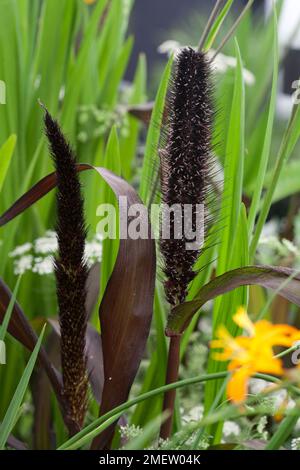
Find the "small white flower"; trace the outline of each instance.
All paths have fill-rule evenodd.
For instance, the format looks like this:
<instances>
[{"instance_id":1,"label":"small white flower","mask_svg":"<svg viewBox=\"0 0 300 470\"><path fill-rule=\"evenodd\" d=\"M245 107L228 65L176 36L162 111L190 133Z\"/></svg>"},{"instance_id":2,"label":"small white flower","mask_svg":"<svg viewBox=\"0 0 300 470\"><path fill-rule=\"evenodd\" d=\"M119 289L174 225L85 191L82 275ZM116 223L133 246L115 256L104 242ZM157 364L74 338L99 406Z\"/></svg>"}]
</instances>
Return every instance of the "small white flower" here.
<instances>
[{"instance_id":1,"label":"small white flower","mask_svg":"<svg viewBox=\"0 0 300 470\"><path fill-rule=\"evenodd\" d=\"M185 423L196 422L200 421L202 418L204 413L204 409L203 405L200 405L193 407L182 419Z\"/></svg>"},{"instance_id":2,"label":"small white flower","mask_svg":"<svg viewBox=\"0 0 300 470\"><path fill-rule=\"evenodd\" d=\"M266 429L267 423L268 421L267 416L262 416L259 420L258 424L257 425L257 431L259 435L260 435L263 440L267 440L268 438L268 432Z\"/></svg>"},{"instance_id":3,"label":"small white flower","mask_svg":"<svg viewBox=\"0 0 300 470\"><path fill-rule=\"evenodd\" d=\"M252 378L250 381L250 390L252 394L256 395L260 393L266 389L270 384L266 381L261 379Z\"/></svg>"},{"instance_id":4,"label":"small white flower","mask_svg":"<svg viewBox=\"0 0 300 470\"><path fill-rule=\"evenodd\" d=\"M102 243L101 243L98 241L90 241L92 242L87 242L85 248L85 255L88 260L99 261L101 261L102 255Z\"/></svg>"},{"instance_id":5,"label":"small white flower","mask_svg":"<svg viewBox=\"0 0 300 470\"><path fill-rule=\"evenodd\" d=\"M267 222L264 226L262 231L261 238L267 238L271 236L277 236L279 231L279 223L278 219L271 219L271 220Z\"/></svg>"},{"instance_id":6,"label":"small white flower","mask_svg":"<svg viewBox=\"0 0 300 470\"><path fill-rule=\"evenodd\" d=\"M159 52L157 53L166 54L169 56L173 54L175 54L179 52L182 46L181 45L178 41L172 40L167 40L160 44L157 50Z\"/></svg>"},{"instance_id":7,"label":"small white flower","mask_svg":"<svg viewBox=\"0 0 300 470\"><path fill-rule=\"evenodd\" d=\"M51 253L57 251L58 246L55 232L49 231L47 231L44 237L41 237L35 240L34 245L34 249L36 253L44 254Z\"/></svg>"},{"instance_id":8,"label":"small white flower","mask_svg":"<svg viewBox=\"0 0 300 470\"><path fill-rule=\"evenodd\" d=\"M215 71L221 73L225 73L228 69L232 68L236 68L237 64L237 59L234 57L226 55L220 52L217 55L214 59L215 51L212 49L210 49L207 54L210 59L213 59L213 64ZM243 77L246 84L250 86L254 85L256 80L252 72L245 68L243 68Z\"/></svg>"},{"instance_id":9,"label":"small white flower","mask_svg":"<svg viewBox=\"0 0 300 470\"><path fill-rule=\"evenodd\" d=\"M32 271L40 275L50 274L53 273L54 269L53 259L52 256L48 256L44 258L40 257L34 259L34 264L32 268Z\"/></svg>"},{"instance_id":10,"label":"small white flower","mask_svg":"<svg viewBox=\"0 0 300 470\"><path fill-rule=\"evenodd\" d=\"M13 251L9 253L9 257L15 257L20 256L26 253L32 249L32 243L29 243L29 242L22 245L16 247Z\"/></svg>"},{"instance_id":11,"label":"small white flower","mask_svg":"<svg viewBox=\"0 0 300 470\"><path fill-rule=\"evenodd\" d=\"M286 390L282 389L280 390L276 390L270 394L270 399L272 400L272 404L273 412L275 413L283 407L286 409L290 409L294 408L296 404L294 400L290 398ZM250 380L250 390L252 394L256 395L271 387L270 383L264 380L254 378Z\"/></svg>"},{"instance_id":12,"label":"small white flower","mask_svg":"<svg viewBox=\"0 0 300 470\"><path fill-rule=\"evenodd\" d=\"M225 421L223 429L223 436L226 437L233 436L237 436L239 435L241 431L240 426L236 423L232 421Z\"/></svg>"},{"instance_id":13,"label":"small white flower","mask_svg":"<svg viewBox=\"0 0 300 470\"><path fill-rule=\"evenodd\" d=\"M142 429L138 426L132 425L126 425L124 426L120 426L120 430L121 436L123 439L133 439L137 437L142 433Z\"/></svg>"},{"instance_id":14,"label":"small white flower","mask_svg":"<svg viewBox=\"0 0 300 470\"><path fill-rule=\"evenodd\" d=\"M14 264L14 273L17 275L24 274L27 270L31 270L32 268L33 255L25 255L15 261Z\"/></svg>"},{"instance_id":15,"label":"small white flower","mask_svg":"<svg viewBox=\"0 0 300 470\"><path fill-rule=\"evenodd\" d=\"M279 390L271 394L274 401L274 406L275 404L276 409L280 409L286 402L288 397L286 390Z\"/></svg>"},{"instance_id":16,"label":"small white flower","mask_svg":"<svg viewBox=\"0 0 300 470\"><path fill-rule=\"evenodd\" d=\"M300 450L300 439L299 437L297 438L292 439L291 444L291 449L294 450Z\"/></svg>"},{"instance_id":17,"label":"small white flower","mask_svg":"<svg viewBox=\"0 0 300 470\"><path fill-rule=\"evenodd\" d=\"M48 230L43 237L38 238L32 243L27 243L17 247L10 253L10 257L16 258L14 261L14 273L17 275L29 270L40 275L46 275L54 273L53 256L57 252L58 246L56 232ZM96 234L92 240L86 243L85 255L88 266L90 266L97 261L101 261L102 257L102 238L101 234Z\"/></svg>"}]
</instances>

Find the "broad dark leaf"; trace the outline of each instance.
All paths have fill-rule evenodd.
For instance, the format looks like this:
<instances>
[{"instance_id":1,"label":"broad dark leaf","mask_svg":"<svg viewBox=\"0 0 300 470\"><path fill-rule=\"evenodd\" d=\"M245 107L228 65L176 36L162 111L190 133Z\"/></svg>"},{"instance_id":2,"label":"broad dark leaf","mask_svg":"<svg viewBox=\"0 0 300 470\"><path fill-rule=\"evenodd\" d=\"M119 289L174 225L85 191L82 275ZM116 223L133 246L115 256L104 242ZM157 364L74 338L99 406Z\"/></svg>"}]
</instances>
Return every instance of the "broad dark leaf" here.
<instances>
[{"instance_id":1,"label":"broad dark leaf","mask_svg":"<svg viewBox=\"0 0 300 470\"><path fill-rule=\"evenodd\" d=\"M255 450L264 450L266 446L267 442L263 440L255 439L251 439L253 440L247 440L242 443L242 444L246 449Z\"/></svg>"},{"instance_id":2,"label":"broad dark leaf","mask_svg":"<svg viewBox=\"0 0 300 470\"><path fill-rule=\"evenodd\" d=\"M38 339L38 338L22 310L19 304L15 302L8 328L8 332L24 346L32 352ZM59 374L51 363L44 348L42 347L39 353L39 359L45 370L61 404L63 404L61 378ZM8 287L1 278L0 280L0 323L2 323L4 317L11 298L12 294Z\"/></svg>"},{"instance_id":3,"label":"broad dark leaf","mask_svg":"<svg viewBox=\"0 0 300 470\"><path fill-rule=\"evenodd\" d=\"M47 450L55 448L55 439L53 422L52 403L52 388L47 376L43 367L39 364L34 373L31 379L31 386L33 405L34 410L32 436L33 449L42 450ZM54 331L51 331L47 338L45 348L52 364L60 371L60 349L59 345L60 341L58 337Z\"/></svg>"},{"instance_id":4,"label":"broad dark leaf","mask_svg":"<svg viewBox=\"0 0 300 470\"><path fill-rule=\"evenodd\" d=\"M194 314L208 301L244 285L257 285L274 290L280 289L278 294L299 306L300 306L300 275L290 268L266 266L248 266L230 271L222 275L217 277L201 288L193 300L182 304L173 309L168 321L166 333L170 336L180 334L186 329ZM294 276L287 282L286 282L290 276Z\"/></svg>"},{"instance_id":5,"label":"broad dark leaf","mask_svg":"<svg viewBox=\"0 0 300 470\"><path fill-rule=\"evenodd\" d=\"M93 264L89 271L86 286L87 293L86 304L86 309L87 317L90 318L97 303L99 298L100 282L100 263L97 262Z\"/></svg>"},{"instance_id":6,"label":"broad dark leaf","mask_svg":"<svg viewBox=\"0 0 300 470\"><path fill-rule=\"evenodd\" d=\"M145 240L121 239L116 263L104 295L100 308L101 333L104 362L105 381L102 399L101 410L102 414L117 406L126 400L140 364L149 333L153 309L156 261L154 240L150 236ZM15 204L0 217L0 226L4 225L44 196L56 186L56 173L54 172L44 178L19 199ZM117 197L125 195L129 207L133 204L142 204L140 199L133 188L125 181L104 168L97 168L87 164L77 164L78 172L92 169L97 171L112 189ZM109 442L114 430L114 424L94 441L93 447L102 448ZM127 213L120 214L127 217ZM149 223L149 235L151 230Z\"/></svg>"},{"instance_id":7,"label":"broad dark leaf","mask_svg":"<svg viewBox=\"0 0 300 470\"><path fill-rule=\"evenodd\" d=\"M27 192L16 201L0 218L0 226L3 226L30 207L44 196L53 189L56 185L56 173L54 172L47 176L42 179L36 184ZM78 171L85 171L94 168L89 165L85 164L78 164Z\"/></svg>"},{"instance_id":8,"label":"broad dark leaf","mask_svg":"<svg viewBox=\"0 0 300 470\"><path fill-rule=\"evenodd\" d=\"M101 415L127 400L130 389L135 377L143 355L149 333L152 316L155 281L156 260L154 240L151 239L151 229L149 224L148 239L121 239L117 260L111 277L108 283L99 311L101 326L105 376L105 382L101 406ZM127 196L128 206L141 202L135 191L125 182L116 177L108 180L105 178L117 196ZM103 448L109 441L112 436L114 427L111 427L94 440L92 448ZM127 217L127 213L122 215Z\"/></svg>"},{"instance_id":9,"label":"broad dark leaf","mask_svg":"<svg viewBox=\"0 0 300 470\"><path fill-rule=\"evenodd\" d=\"M99 404L101 403L104 384L104 367L102 345L102 339L99 333L90 325L88 325L86 342L88 371L90 381L94 396Z\"/></svg>"},{"instance_id":10,"label":"broad dark leaf","mask_svg":"<svg viewBox=\"0 0 300 470\"><path fill-rule=\"evenodd\" d=\"M234 450L237 446L239 444L235 443L220 443L222 444L218 444L209 446L207 450L214 450L212 451L221 450Z\"/></svg>"}]
</instances>

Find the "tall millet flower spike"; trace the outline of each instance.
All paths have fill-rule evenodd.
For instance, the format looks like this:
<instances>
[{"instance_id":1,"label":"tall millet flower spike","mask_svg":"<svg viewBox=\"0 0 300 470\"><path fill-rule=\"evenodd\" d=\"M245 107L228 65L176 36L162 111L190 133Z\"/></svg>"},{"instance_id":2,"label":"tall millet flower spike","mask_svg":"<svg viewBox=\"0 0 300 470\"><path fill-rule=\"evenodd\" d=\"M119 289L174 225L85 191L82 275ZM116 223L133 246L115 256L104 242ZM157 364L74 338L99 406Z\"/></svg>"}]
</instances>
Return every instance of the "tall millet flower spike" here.
<instances>
[{"instance_id":1,"label":"tall millet flower spike","mask_svg":"<svg viewBox=\"0 0 300 470\"><path fill-rule=\"evenodd\" d=\"M170 92L168 106L169 114L166 133L166 146L161 152L161 185L162 201L170 207L175 204L179 204L182 208L182 223L184 214L183 209L185 204L192 206L192 224L193 232L197 228L195 224L196 220L197 205L205 204L208 191L208 174L211 167L211 132L213 116L211 94L210 71L206 55L187 47L179 53L176 63L176 67ZM164 260L164 271L166 275L165 289L168 301L173 306L184 301L187 294L187 286L195 276L194 265L200 254L199 250L187 250L186 245L188 241L184 235L179 239L161 239L160 247ZM175 230L174 222L171 218L171 234Z\"/></svg>"},{"instance_id":2,"label":"tall millet flower spike","mask_svg":"<svg viewBox=\"0 0 300 470\"><path fill-rule=\"evenodd\" d=\"M184 48L177 56L167 104L168 114L164 139L165 144L160 152L161 168L161 186L162 202L169 207L176 205L181 206L181 223L182 235L176 240L176 219L177 215L170 220L170 227L171 239L160 239L160 248L164 263L165 283L165 293L171 309L185 300L189 283L193 280L196 274L194 266L201 253L200 247L192 250L187 250L188 240L183 229L186 224L184 206L188 204L191 209L191 219L189 224L194 232L199 229L204 236L208 223L206 206L209 190L209 174L212 170L211 153L212 130L213 116L211 73L209 63L205 53L197 52L191 48ZM173 336L170 340L170 345L166 383L176 382L178 374L180 338ZM175 395L175 391L171 391L165 394L164 409L169 411L170 418L166 420L161 429L161 437L166 438L170 436ZM197 215L202 208L204 217L197 219L202 221L202 227L196 227Z\"/></svg>"},{"instance_id":3,"label":"tall millet flower spike","mask_svg":"<svg viewBox=\"0 0 300 470\"><path fill-rule=\"evenodd\" d=\"M45 110L45 131L50 145L50 149L57 175L57 221L58 255L55 261L55 270L61 339L61 357L64 392L71 425L75 433L82 426L86 410L88 381L86 367L85 339L87 323L85 307L86 293L87 267L84 256L86 233L84 218L84 205L81 193L81 189L76 168L76 160L71 148L65 139L57 123Z\"/></svg>"}]
</instances>

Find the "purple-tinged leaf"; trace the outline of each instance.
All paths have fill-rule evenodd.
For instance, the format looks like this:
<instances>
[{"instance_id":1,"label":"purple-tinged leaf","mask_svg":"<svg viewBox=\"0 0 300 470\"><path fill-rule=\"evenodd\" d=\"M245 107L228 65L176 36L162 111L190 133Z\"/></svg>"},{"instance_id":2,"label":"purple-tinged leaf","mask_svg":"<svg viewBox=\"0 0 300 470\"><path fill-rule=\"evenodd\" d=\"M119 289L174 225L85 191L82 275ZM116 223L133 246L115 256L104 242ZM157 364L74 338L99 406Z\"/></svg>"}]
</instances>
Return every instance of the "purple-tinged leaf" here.
<instances>
[{"instance_id":1,"label":"purple-tinged leaf","mask_svg":"<svg viewBox=\"0 0 300 470\"><path fill-rule=\"evenodd\" d=\"M138 370L145 348L149 333L153 310L156 262L155 244L151 237L151 230L148 217L144 215L147 219L148 225L148 238L134 240L130 238L120 240L120 246L115 266L100 306L99 313L101 328L104 361L105 381L101 406L101 415L127 400L131 386ZM126 195L129 207L133 204L142 204L134 189L123 181L107 172L105 179L118 197ZM92 448L102 448L108 444L113 434L114 426L112 426L94 440ZM127 217L127 213L121 213L122 218ZM120 211L125 209L120 207Z\"/></svg>"},{"instance_id":2,"label":"purple-tinged leaf","mask_svg":"<svg viewBox=\"0 0 300 470\"><path fill-rule=\"evenodd\" d=\"M247 449L260 451L261 450L265 450L265 449L267 442L263 440L255 439L250 439L252 440L247 440L242 443L242 446L246 448Z\"/></svg>"},{"instance_id":3,"label":"purple-tinged leaf","mask_svg":"<svg viewBox=\"0 0 300 470\"><path fill-rule=\"evenodd\" d=\"M241 268L235 269L217 277L201 288L198 292L193 300L184 303L174 308L168 320L166 332L168 336L177 335L183 333L194 315L206 302L244 285L257 285L277 291L279 289L278 294L299 306L300 306L300 274L290 268L267 266L248 266Z\"/></svg>"},{"instance_id":4,"label":"purple-tinged leaf","mask_svg":"<svg viewBox=\"0 0 300 470\"><path fill-rule=\"evenodd\" d=\"M39 364L32 377L31 386L33 405L34 410L33 417L32 437L33 449L42 450L47 450L55 448L55 439L53 421L53 416L51 403L52 399L52 389L46 373L43 367ZM51 331L47 338L45 348L49 358L54 366L59 370L61 366L60 355L60 350L59 339L55 332ZM43 318L43 325L46 320Z\"/></svg>"},{"instance_id":5,"label":"purple-tinged leaf","mask_svg":"<svg viewBox=\"0 0 300 470\"><path fill-rule=\"evenodd\" d=\"M10 435L7 440L7 446L13 449L18 450L28 450L28 448L26 444L18 439L12 435Z\"/></svg>"},{"instance_id":6,"label":"purple-tinged leaf","mask_svg":"<svg viewBox=\"0 0 300 470\"><path fill-rule=\"evenodd\" d=\"M149 333L153 310L156 262L155 243L150 236L151 230L149 222L149 239L121 239L116 263L104 295L100 308L100 317L105 379L101 408L102 414L126 401L132 384L138 370L146 344ZM56 184L56 173L54 172L41 180L23 196L14 203L12 207L0 217L0 226L4 225L21 213L49 192ZM97 171L112 189L117 197L126 196L128 207L134 204L142 204L136 192L127 182L106 169L92 166L88 164L77 164L78 172L92 169ZM113 425L93 441L93 448L102 448L107 445L113 434L115 425ZM127 207L126 214L120 215L127 217Z\"/></svg>"},{"instance_id":7,"label":"purple-tinged leaf","mask_svg":"<svg viewBox=\"0 0 300 470\"><path fill-rule=\"evenodd\" d=\"M32 352L38 340L38 338L21 308L19 304L15 302L8 327L8 332L18 341L30 351ZM45 349L41 347L38 354L39 362L44 369L52 386L55 393L62 412L65 423L68 428L72 425L67 418L68 412L67 414L66 403L63 394L62 381L60 373L59 373L51 362ZM10 301L12 294L8 287L1 278L0 280L0 323L2 323L4 317Z\"/></svg>"},{"instance_id":8,"label":"purple-tinged leaf","mask_svg":"<svg viewBox=\"0 0 300 470\"><path fill-rule=\"evenodd\" d=\"M38 338L22 310L19 304L15 302L8 327L8 332L17 340L30 351L33 351ZM44 348L41 346L39 354L39 360L45 369L57 395L61 397L61 393L62 389L60 376L51 363ZM4 317L10 301L12 294L8 287L1 278L0 280L0 323L2 323Z\"/></svg>"},{"instance_id":9,"label":"purple-tinged leaf","mask_svg":"<svg viewBox=\"0 0 300 470\"><path fill-rule=\"evenodd\" d=\"M86 286L87 293L86 302L86 313L88 318L90 318L97 303L99 298L100 284L100 263L96 262L91 267L89 271Z\"/></svg>"},{"instance_id":10,"label":"purple-tinged leaf","mask_svg":"<svg viewBox=\"0 0 300 470\"><path fill-rule=\"evenodd\" d=\"M225 450L223 451L229 450L233 450L239 445L236 443L219 443L221 444L212 445L207 448L207 450L212 451Z\"/></svg>"}]
</instances>

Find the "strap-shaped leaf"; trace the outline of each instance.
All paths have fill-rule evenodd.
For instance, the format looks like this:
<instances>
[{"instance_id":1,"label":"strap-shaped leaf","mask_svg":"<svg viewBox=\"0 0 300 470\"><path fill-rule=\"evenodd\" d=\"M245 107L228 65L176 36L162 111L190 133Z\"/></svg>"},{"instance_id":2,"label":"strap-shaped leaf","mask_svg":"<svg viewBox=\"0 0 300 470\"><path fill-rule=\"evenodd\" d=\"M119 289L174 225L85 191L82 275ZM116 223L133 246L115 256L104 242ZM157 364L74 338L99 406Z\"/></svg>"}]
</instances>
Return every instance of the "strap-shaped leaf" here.
<instances>
[{"instance_id":1,"label":"strap-shaped leaf","mask_svg":"<svg viewBox=\"0 0 300 470\"><path fill-rule=\"evenodd\" d=\"M149 333L153 310L156 263L155 243L151 236L151 230L150 223L148 223L148 239L121 239L116 263L102 300L99 313L100 317L105 379L101 407L101 414L105 413L127 400L130 389L139 367ZM0 218L0 226L4 225L43 197L56 186L56 173L54 172L41 180L11 206ZM120 207L120 215L126 218L128 217L127 209L132 205L142 203L135 190L124 180L106 169L92 166L88 164L78 164L76 169L80 172L93 169L104 179L114 192L117 197L123 196L127 197L127 207ZM94 441L94 447L101 448L108 444L114 430L115 423Z\"/></svg>"},{"instance_id":2,"label":"strap-shaped leaf","mask_svg":"<svg viewBox=\"0 0 300 470\"><path fill-rule=\"evenodd\" d=\"M279 295L300 306L300 274L290 268L267 266L257 266L253 265L229 271L224 274L217 277L202 287L198 292L193 300L182 304L173 309L172 313L169 318L167 328L167 334L171 336L181 334L189 324L194 314L207 302L238 287L246 285L257 285L277 291Z\"/></svg>"},{"instance_id":3,"label":"strap-shaped leaf","mask_svg":"<svg viewBox=\"0 0 300 470\"><path fill-rule=\"evenodd\" d=\"M15 302L8 327L8 332L17 340L30 351L33 351L36 345L38 338L31 326L26 316L17 302ZM45 369L58 398L62 405L64 401L62 397L62 392L61 379L60 375L53 366L50 361L44 348L42 346L39 351L39 360ZM12 295L11 291L2 279L0 279L0 324L2 323Z\"/></svg>"}]
</instances>

